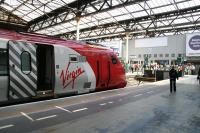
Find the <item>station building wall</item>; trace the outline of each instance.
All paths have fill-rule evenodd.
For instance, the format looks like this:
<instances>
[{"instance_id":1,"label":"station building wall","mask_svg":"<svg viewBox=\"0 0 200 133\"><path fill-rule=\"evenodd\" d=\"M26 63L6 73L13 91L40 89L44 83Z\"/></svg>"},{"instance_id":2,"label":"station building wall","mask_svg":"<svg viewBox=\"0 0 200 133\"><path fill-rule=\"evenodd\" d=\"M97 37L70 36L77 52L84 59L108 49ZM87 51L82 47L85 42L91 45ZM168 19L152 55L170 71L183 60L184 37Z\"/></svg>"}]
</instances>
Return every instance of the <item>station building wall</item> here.
<instances>
[{"instance_id":1,"label":"station building wall","mask_svg":"<svg viewBox=\"0 0 200 133\"><path fill-rule=\"evenodd\" d=\"M174 64L177 57L181 57L186 55L186 45L185 47L186 40L186 36L184 35L175 35L171 36L166 36L167 40L167 46L146 47L136 47L135 43L135 39L131 40L129 40L129 61L136 62L140 63L138 64L143 64L144 62L144 56L148 55L148 59L151 63L160 61L169 64L169 65ZM122 55L125 58L126 49L125 42L124 42ZM150 44L153 42L149 41L149 45Z\"/></svg>"}]
</instances>

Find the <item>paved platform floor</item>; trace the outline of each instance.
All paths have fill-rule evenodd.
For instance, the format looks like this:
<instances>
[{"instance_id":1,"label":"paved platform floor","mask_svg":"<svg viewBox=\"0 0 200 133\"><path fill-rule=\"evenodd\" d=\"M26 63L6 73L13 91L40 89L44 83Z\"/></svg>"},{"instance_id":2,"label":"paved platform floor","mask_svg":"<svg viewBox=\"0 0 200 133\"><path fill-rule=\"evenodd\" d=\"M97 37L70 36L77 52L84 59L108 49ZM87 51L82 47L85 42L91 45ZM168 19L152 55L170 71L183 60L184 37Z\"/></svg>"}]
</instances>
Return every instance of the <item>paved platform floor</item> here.
<instances>
[{"instance_id":1,"label":"paved platform floor","mask_svg":"<svg viewBox=\"0 0 200 133\"><path fill-rule=\"evenodd\" d=\"M155 83L149 83L139 86L99 93L86 95L75 97L29 104L0 108L0 133L26 132L39 133L200 133L200 86L196 80L196 76L186 76L177 81L177 92L172 94L169 91L169 80L160 81Z\"/></svg>"}]
</instances>

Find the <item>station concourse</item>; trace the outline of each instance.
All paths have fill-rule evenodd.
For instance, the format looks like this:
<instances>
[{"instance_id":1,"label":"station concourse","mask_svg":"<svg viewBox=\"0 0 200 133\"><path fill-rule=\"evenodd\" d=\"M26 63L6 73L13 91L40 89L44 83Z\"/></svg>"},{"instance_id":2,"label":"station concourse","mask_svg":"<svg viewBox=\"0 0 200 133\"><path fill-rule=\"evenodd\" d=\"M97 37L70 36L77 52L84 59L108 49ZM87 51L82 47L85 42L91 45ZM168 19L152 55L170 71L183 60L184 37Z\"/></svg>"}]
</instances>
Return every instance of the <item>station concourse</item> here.
<instances>
[{"instance_id":1,"label":"station concourse","mask_svg":"<svg viewBox=\"0 0 200 133\"><path fill-rule=\"evenodd\" d=\"M177 80L177 92L170 95L169 85L169 81L165 80L153 83L147 83L139 86L129 87L121 89L102 92L79 96L58 99L54 100L44 101L26 104L9 106L0 108L0 119L1 126L0 132L4 133L17 131L21 133L29 132L36 133L48 132L57 133L69 132L78 133L82 132L89 133L130 133L134 132L145 133L166 132L175 133L195 133L199 131L200 113L199 114L200 105L199 107L200 99L200 87L196 79L196 76L186 76ZM4 125L11 126L6 128L2 128Z\"/></svg>"}]
</instances>

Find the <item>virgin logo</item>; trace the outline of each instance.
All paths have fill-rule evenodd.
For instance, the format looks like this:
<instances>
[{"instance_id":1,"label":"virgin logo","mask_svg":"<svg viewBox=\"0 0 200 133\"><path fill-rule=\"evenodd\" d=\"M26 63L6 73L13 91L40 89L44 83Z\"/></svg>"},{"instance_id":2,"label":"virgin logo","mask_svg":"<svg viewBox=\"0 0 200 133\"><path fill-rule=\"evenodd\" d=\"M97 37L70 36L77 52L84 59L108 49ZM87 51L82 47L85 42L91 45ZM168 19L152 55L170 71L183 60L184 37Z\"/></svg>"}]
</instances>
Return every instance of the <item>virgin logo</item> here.
<instances>
[{"instance_id":1,"label":"virgin logo","mask_svg":"<svg viewBox=\"0 0 200 133\"><path fill-rule=\"evenodd\" d=\"M66 70L62 70L61 75L60 73L60 78L62 83L63 89L70 85L72 82L72 90L74 87L74 83L77 78L83 73L84 73L84 70L80 68L82 67L77 67L74 71L73 69L70 73L69 68L71 63L69 62L67 66Z\"/></svg>"}]
</instances>

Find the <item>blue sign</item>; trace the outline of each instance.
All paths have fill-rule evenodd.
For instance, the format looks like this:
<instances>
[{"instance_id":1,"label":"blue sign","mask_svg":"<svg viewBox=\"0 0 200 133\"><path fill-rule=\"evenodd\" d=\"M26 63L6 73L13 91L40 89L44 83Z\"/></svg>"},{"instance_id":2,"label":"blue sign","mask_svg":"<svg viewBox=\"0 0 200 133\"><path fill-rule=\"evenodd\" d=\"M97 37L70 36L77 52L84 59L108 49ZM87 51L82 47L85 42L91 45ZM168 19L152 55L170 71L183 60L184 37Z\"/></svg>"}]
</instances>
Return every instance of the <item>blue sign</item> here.
<instances>
[{"instance_id":1,"label":"blue sign","mask_svg":"<svg viewBox=\"0 0 200 133\"><path fill-rule=\"evenodd\" d=\"M200 35L196 35L192 37L189 41L189 47L193 50L200 50Z\"/></svg>"}]
</instances>

